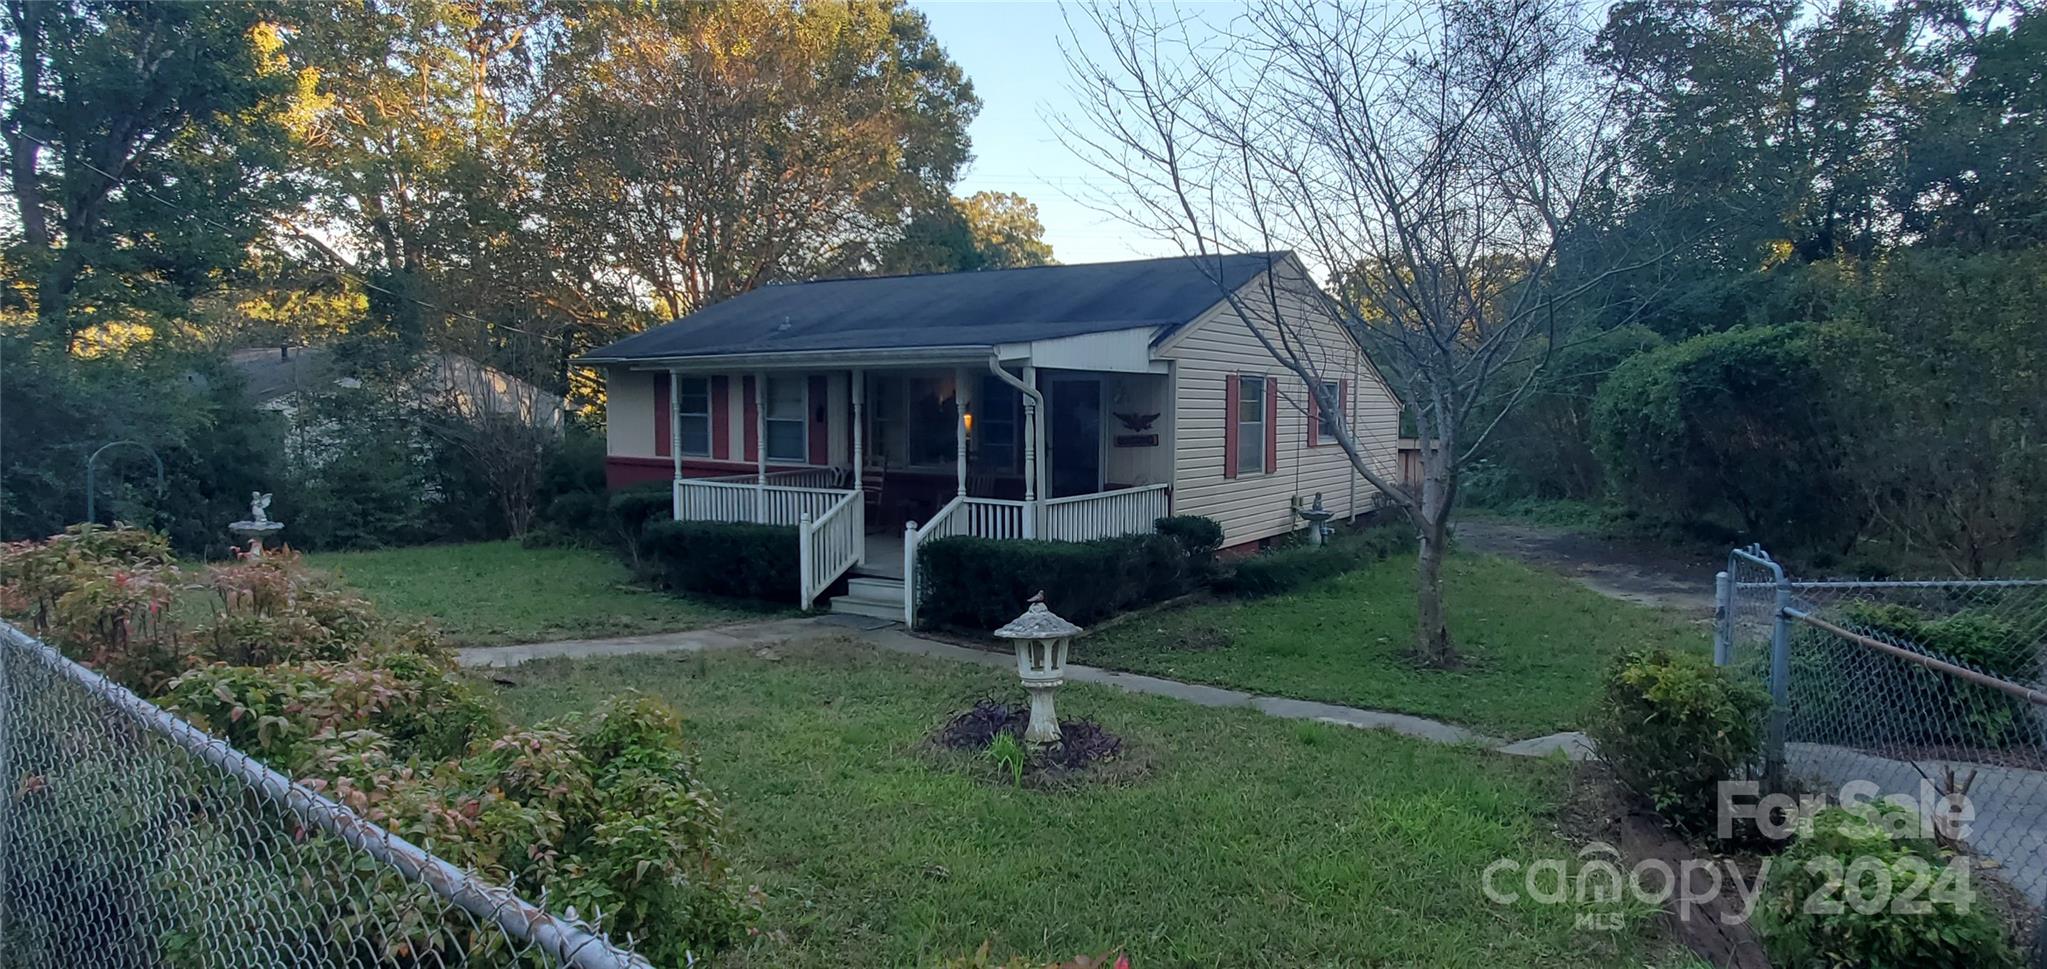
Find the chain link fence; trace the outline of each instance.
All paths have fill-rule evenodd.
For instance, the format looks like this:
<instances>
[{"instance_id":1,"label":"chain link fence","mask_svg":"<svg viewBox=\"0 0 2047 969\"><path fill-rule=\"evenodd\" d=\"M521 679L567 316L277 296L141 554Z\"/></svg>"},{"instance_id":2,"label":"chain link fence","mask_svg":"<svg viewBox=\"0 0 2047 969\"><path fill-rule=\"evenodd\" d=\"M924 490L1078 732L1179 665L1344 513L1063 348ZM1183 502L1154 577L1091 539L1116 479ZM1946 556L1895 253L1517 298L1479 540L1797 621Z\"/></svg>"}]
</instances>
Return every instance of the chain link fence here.
<instances>
[{"instance_id":1,"label":"chain link fence","mask_svg":"<svg viewBox=\"0 0 2047 969\"><path fill-rule=\"evenodd\" d=\"M0 967L374 967L519 966L619 969L649 965L572 918L558 917L399 838L56 652L13 627L0 622L0 916Z\"/></svg>"},{"instance_id":2,"label":"chain link fence","mask_svg":"<svg viewBox=\"0 0 2047 969\"><path fill-rule=\"evenodd\" d=\"M1914 798L1964 795L1975 812L1960 848L2038 908L2047 902L2047 659L2047 580L1957 581L1803 581L1792 578L1758 546L1733 552L1720 582L1715 660L1767 684L1774 701L1766 734L1765 777L1775 787L1832 793L1855 781Z\"/></svg>"}]
</instances>

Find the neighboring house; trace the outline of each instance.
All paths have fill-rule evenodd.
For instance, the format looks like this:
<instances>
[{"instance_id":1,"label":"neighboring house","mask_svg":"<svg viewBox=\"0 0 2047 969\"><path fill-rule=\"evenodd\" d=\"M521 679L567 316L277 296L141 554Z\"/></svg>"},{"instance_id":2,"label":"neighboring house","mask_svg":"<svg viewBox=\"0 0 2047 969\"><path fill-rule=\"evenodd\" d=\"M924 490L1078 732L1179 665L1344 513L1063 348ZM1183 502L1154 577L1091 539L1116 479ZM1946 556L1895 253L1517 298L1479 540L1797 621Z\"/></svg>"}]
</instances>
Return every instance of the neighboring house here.
<instances>
[{"instance_id":1,"label":"neighboring house","mask_svg":"<svg viewBox=\"0 0 2047 969\"><path fill-rule=\"evenodd\" d=\"M226 358L248 382L248 394L257 407L286 419L287 460L321 468L332 456L337 427L333 422L308 422L300 417L303 395L362 387L362 382L338 363L333 349L322 346L266 346L230 351ZM564 416L560 397L527 382L452 352L432 352L401 391L414 403L468 415L495 414L559 433Z\"/></svg>"},{"instance_id":2,"label":"neighboring house","mask_svg":"<svg viewBox=\"0 0 2047 969\"><path fill-rule=\"evenodd\" d=\"M450 406L470 415L486 413L508 416L541 427L560 430L563 419L562 399L528 382L450 351L431 353L405 390L420 403ZM301 395L362 386L360 381L339 365L329 347L278 346L231 351L229 361L244 376L249 397L258 407L279 413L295 424Z\"/></svg>"},{"instance_id":3,"label":"neighboring house","mask_svg":"<svg viewBox=\"0 0 2047 969\"><path fill-rule=\"evenodd\" d=\"M818 281L765 287L600 349L582 361L607 370L608 480L614 485L671 480L676 518L798 525L805 574L791 584L805 608L849 569L857 576L834 608L915 621L900 579L914 576L916 544L943 534L1078 541L1144 531L1165 514L1205 515L1221 523L1227 546L1247 547L1301 527L1296 511L1321 494L1326 508L1342 517L1377 506L1379 494L1354 470L1317 415L1301 381L1269 355L1222 297L1218 282L1264 297L1266 273L1277 278L1290 334L1342 398L1353 434L1385 477L1397 473L1397 407L1389 391L1291 253L1041 267L964 273Z\"/></svg>"}]
</instances>

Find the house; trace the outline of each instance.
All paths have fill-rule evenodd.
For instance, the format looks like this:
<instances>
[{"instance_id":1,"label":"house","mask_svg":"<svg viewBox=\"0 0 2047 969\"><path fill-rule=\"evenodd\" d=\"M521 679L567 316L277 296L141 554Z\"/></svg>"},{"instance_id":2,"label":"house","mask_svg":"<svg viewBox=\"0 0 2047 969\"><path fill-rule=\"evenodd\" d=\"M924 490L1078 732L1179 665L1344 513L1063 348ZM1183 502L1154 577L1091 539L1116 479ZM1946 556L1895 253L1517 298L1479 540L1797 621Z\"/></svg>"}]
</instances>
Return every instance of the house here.
<instances>
[{"instance_id":1,"label":"house","mask_svg":"<svg viewBox=\"0 0 2047 969\"><path fill-rule=\"evenodd\" d=\"M1321 495L1326 509L1345 517L1376 506L1379 496L1337 446L1301 381L1268 353L1223 296L1225 286L1279 309L1287 332L1341 402L1356 439L1388 479L1397 472L1397 408L1394 398L1299 261L1286 252L807 282L767 286L610 345L583 358L607 372L608 478L612 486L670 480L676 518L797 525L804 573L791 583L805 609L850 570L849 592L831 607L914 622L916 547L945 534L1078 541L1148 530L1166 514L1205 515L1222 524L1226 546L1249 547L1302 526L1296 512Z\"/></svg>"},{"instance_id":2,"label":"house","mask_svg":"<svg viewBox=\"0 0 2047 969\"><path fill-rule=\"evenodd\" d=\"M467 414L491 413L559 432L563 422L563 400L526 381L453 352L429 353L404 390L421 404L440 404ZM302 394L360 387L362 383L346 369L327 346L282 346L239 349L229 353L229 363L243 375L249 399L262 409L278 413L295 424Z\"/></svg>"}]
</instances>

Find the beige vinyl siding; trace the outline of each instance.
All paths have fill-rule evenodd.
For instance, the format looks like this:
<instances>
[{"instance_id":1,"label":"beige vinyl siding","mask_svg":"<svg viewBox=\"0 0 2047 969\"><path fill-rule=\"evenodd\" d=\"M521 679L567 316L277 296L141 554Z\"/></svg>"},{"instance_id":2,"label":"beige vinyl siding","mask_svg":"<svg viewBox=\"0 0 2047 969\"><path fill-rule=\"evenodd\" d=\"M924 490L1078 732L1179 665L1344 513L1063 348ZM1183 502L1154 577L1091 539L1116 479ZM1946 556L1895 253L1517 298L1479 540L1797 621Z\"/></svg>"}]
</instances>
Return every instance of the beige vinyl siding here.
<instances>
[{"instance_id":1,"label":"beige vinyl siding","mask_svg":"<svg viewBox=\"0 0 2047 969\"><path fill-rule=\"evenodd\" d=\"M620 457L656 458L654 384L657 374L614 365L606 370L606 426L608 455ZM658 374L659 379L667 379L666 372Z\"/></svg>"},{"instance_id":2,"label":"beige vinyl siding","mask_svg":"<svg viewBox=\"0 0 2047 969\"><path fill-rule=\"evenodd\" d=\"M1174 513L1212 517L1222 525L1227 546L1285 534L1301 524L1293 512L1296 497L1305 506L1321 491L1325 507L1343 516L1366 508L1377 489L1356 472L1334 439L1312 448L1307 445L1307 397L1304 383L1269 354L1226 303L1173 338L1158 355L1173 362L1176 373L1176 438L1174 456ZM1391 396L1329 313L1314 298L1296 294L1283 310L1313 365L1325 379L1349 380L1349 423L1362 451L1371 456L1375 470L1391 476L1397 466L1397 409ZM1269 473L1247 471L1234 478L1225 477L1226 380L1235 374L1264 376L1279 382L1277 469Z\"/></svg>"}]
</instances>

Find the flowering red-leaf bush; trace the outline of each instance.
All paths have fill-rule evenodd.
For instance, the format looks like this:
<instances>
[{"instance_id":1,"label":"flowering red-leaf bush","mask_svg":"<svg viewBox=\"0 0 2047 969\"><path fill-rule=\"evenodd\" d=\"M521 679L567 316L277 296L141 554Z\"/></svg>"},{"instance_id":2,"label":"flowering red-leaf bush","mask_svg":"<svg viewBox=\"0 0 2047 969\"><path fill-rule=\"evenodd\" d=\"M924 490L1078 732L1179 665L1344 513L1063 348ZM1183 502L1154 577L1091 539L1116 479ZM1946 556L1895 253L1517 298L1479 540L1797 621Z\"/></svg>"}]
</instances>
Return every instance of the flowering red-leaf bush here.
<instances>
[{"instance_id":1,"label":"flowering red-leaf bush","mask_svg":"<svg viewBox=\"0 0 2047 969\"><path fill-rule=\"evenodd\" d=\"M686 746L679 716L658 701L634 694L619 698L593 714L516 730L459 674L432 629L395 624L286 550L206 568L197 582L182 573L161 537L130 529L81 528L46 541L0 545L0 614L23 624L70 655L382 826L557 911L572 910L661 964L685 965L740 936L759 911L759 898L732 878L721 840L724 818ZM453 955L498 943L466 921L426 926L398 891L367 891L327 917L426 959L427 950ZM355 878L360 861L336 842L305 845L318 864ZM235 834L224 830L218 846L224 868L234 868Z\"/></svg>"}]
</instances>

